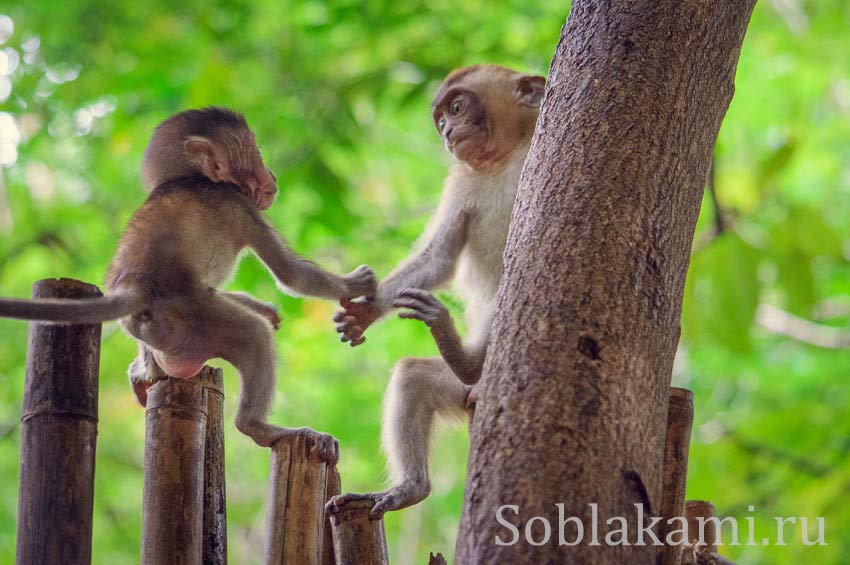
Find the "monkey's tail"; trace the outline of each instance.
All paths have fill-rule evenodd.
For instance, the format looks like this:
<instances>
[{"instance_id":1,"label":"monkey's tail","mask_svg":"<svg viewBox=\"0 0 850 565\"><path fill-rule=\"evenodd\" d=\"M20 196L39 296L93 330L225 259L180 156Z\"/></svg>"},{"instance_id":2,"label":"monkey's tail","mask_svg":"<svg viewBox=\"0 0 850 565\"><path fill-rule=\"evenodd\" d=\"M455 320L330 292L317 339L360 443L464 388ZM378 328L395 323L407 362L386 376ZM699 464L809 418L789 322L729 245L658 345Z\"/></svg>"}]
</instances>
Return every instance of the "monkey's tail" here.
<instances>
[{"instance_id":1,"label":"monkey's tail","mask_svg":"<svg viewBox=\"0 0 850 565\"><path fill-rule=\"evenodd\" d=\"M23 320L59 323L99 323L124 317L141 311L146 305L142 295L136 292L125 292L98 298L78 299L38 299L32 300L0 298L0 317L11 318Z\"/></svg>"}]
</instances>

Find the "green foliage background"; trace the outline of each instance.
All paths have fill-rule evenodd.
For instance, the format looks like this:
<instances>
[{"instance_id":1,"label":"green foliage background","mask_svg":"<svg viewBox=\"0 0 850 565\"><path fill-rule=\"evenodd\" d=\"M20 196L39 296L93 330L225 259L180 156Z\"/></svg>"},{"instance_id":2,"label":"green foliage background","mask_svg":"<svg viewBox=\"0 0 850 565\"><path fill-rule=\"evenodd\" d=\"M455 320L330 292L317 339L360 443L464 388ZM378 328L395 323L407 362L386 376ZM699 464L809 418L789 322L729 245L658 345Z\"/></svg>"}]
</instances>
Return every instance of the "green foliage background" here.
<instances>
[{"instance_id":1,"label":"green foliage background","mask_svg":"<svg viewBox=\"0 0 850 565\"><path fill-rule=\"evenodd\" d=\"M268 216L297 250L339 272L367 262L382 276L406 254L436 203L447 159L430 122L428 104L437 83L451 68L478 62L495 62L545 74L569 5L549 0L392 2L231 0L226 2L139 2L11 0L0 11L0 70L0 296L28 296L31 281L60 275L100 283L123 224L144 198L138 179L140 157L154 125L177 110L217 103L242 110L256 132L268 164L277 172L282 194ZM764 329L755 315L771 305L817 325L804 328L845 342L850 300L850 6L845 0L765 0L757 5L739 64L736 94L716 147L716 187L730 230L713 239L714 209L706 199L686 290L681 351L674 379L695 391L697 407L687 496L713 500L722 513L757 520L755 540L775 536L772 516L826 517L826 547L808 548L800 542L800 528L786 527L787 547L729 547L723 551L743 563L844 563L850 550L850 511L844 506L850 486L850 394L845 382L850 366L849 350L820 347ZM278 304L286 320L277 336L282 362L273 420L295 426L308 425L337 435L343 447L341 470L345 490L370 490L382 485L384 461L379 449L380 399L393 362L403 356L436 354L430 335L418 324L392 319L370 330L368 343L354 351L339 344L330 322L333 303L284 297L254 258L244 260L231 286ZM109 323L104 329L94 532L95 563L137 563L139 551L144 414L135 404L123 374L134 353L133 343ZM433 495L422 505L387 517L393 563L423 563L430 549L451 554L461 502L467 447L464 429L441 434L433 455ZM232 428L237 378L226 367L229 551L233 563L260 563L268 456ZM0 319L0 563L14 559L20 413L27 325Z\"/></svg>"}]
</instances>

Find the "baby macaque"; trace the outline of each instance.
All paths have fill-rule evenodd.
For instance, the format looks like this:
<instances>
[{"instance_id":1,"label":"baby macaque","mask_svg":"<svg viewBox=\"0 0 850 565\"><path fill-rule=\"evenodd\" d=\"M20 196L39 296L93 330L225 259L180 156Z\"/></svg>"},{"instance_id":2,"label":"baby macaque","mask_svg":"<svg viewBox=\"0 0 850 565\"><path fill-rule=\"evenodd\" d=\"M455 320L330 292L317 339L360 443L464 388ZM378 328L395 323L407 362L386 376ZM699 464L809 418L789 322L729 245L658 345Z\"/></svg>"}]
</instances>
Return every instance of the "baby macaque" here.
<instances>
[{"instance_id":1,"label":"baby macaque","mask_svg":"<svg viewBox=\"0 0 850 565\"><path fill-rule=\"evenodd\" d=\"M281 438L299 434L311 436L314 441L313 456L333 464L338 460L338 445L332 436L305 428L291 429L269 425L266 418L273 398L276 362L272 332L280 323L275 307L243 293L217 291L236 266L238 254L247 247L253 250L273 274L282 288L296 294L337 300L374 295L376 283L373 272L364 265L344 277L331 274L294 253L259 212L270 207L277 192L275 175L265 167L251 130L240 113L217 107L181 112L157 126L143 158L143 183L151 195L129 222L107 273L105 297L85 300L32 300L0 299L0 316L36 321L60 323L97 323L118 318L124 330L139 342L139 354L128 373L140 403L144 406L151 381L166 374L178 379L196 376L208 359L222 358L236 366L242 382L235 421L237 428L263 447Z\"/></svg>"},{"instance_id":2,"label":"baby macaque","mask_svg":"<svg viewBox=\"0 0 850 565\"><path fill-rule=\"evenodd\" d=\"M335 318L342 340L356 346L364 341L363 331L392 308L406 309L398 316L422 321L429 326L442 357L434 358L405 358L396 363L385 398L382 433L393 485L388 490L364 494L345 494L333 499L327 507L332 512L352 500L374 499L371 517L378 520L386 511L401 509L423 500L431 492L427 466L430 435L435 415L464 416L477 398L474 386L481 376L502 268L502 260L519 179L530 144L545 87L545 79L493 65L478 65L452 71L441 84L432 106L433 121L447 149L455 159L446 178L441 201L418 250L379 285L375 300L341 301L344 308ZM452 280L465 301L468 338L463 343L445 306L428 291Z\"/></svg>"}]
</instances>

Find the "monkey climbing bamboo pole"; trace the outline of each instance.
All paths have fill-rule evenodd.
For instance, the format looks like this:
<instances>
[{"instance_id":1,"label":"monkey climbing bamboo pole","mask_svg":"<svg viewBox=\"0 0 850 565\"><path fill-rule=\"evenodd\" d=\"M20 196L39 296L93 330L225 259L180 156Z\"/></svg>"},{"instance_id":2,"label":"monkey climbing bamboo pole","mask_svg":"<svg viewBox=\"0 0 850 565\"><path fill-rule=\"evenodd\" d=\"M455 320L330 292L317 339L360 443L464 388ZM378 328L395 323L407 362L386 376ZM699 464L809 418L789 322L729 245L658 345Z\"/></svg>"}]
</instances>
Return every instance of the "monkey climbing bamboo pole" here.
<instances>
[{"instance_id":1,"label":"monkey climbing bamboo pole","mask_svg":"<svg viewBox=\"0 0 850 565\"><path fill-rule=\"evenodd\" d=\"M334 549L338 565L387 565L389 562L383 520L371 521L369 515L374 502L370 500L349 502L330 517L333 533Z\"/></svg>"},{"instance_id":2,"label":"monkey climbing bamboo pole","mask_svg":"<svg viewBox=\"0 0 850 565\"><path fill-rule=\"evenodd\" d=\"M664 542L668 531L664 526L671 518L683 516L684 510L688 460L688 452L693 419L693 393L687 389L672 387L670 391L666 428L666 435L662 476L663 482L662 491L661 514L664 518L659 538ZM662 565L678 565L680 560L681 546L675 545L666 545L661 549Z\"/></svg>"},{"instance_id":3,"label":"monkey climbing bamboo pole","mask_svg":"<svg viewBox=\"0 0 850 565\"><path fill-rule=\"evenodd\" d=\"M225 548L223 445L221 418L221 371L207 367L194 379L165 379L149 388L146 417L142 528L142 564L225 563L226 557ZM211 407L213 416L207 417Z\"/></svg>"},{"instance_id":4,"label":"monkey climbing bamboo pole","mask_svg":"<svg viewBox=\"0 0 850 565\"><path fill-rule=\"evenodd\" d=\"M91 562L92 517L98 406L98 379L101 325L74 325L30 324L27 361L21 422L21 453L16 556L17 564L56 563L67 565ZM94 298L102 295L96 286L69 279L47 279L34 283L32 298Z\"/></svg>"},{"instance_id":5,"label":"monkey climbing bamboo pole","mask_svg":"<svg viewBox=\"0 0 850 565\"><path fill-rule=\"evenodd\" d=\"M265 556L264 562L268 565L288 564L318 565L323 563L324 533L324 506L328 496L328 477L331 476L331 490L335 490L332 483L338 480L333 470L325 463L312 460L309 455L313 443L307 438L299 437L281 439L272 446L266 523Z\"/></svg>"}]
</instances>

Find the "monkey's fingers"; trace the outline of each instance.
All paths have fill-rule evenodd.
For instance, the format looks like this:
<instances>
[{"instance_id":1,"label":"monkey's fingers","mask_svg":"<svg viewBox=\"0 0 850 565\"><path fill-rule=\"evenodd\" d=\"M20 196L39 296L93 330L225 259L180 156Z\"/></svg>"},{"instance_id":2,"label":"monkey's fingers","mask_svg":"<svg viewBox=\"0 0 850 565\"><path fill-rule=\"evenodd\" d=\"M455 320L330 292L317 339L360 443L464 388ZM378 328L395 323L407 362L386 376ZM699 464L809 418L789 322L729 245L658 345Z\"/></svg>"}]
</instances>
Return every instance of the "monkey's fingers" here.
<instances>
[{"instance_id":1,"label":"monkey's fingers","mask_svg":"<svg viewBox=\"0 0 850 565\"><path fill-rule=\"evenodd\" d=\"M434 309L433 305L417 298L396 298L393 303L394 308L409 308L421 311L430 310Z\"/></svg>"},{"instance_id":2,"label":"monkey's fingers","mask_svg":"<svg viewBox=\"0 0 850 565\"><path fill-rule=\"evenodd\" d=\"M361 336L361 337L353 339L349 342L351 347L355 347L365 342L366 341L366 337L365 336Z\"/></svg>"},{"instance_id":3,"label":"monkey's fingers","mask_svg":"<svg viewBox=\"0 0 850 565\"><path fill-rule=\"evenodd\" d=\"M336 323L336 331L340 332L347 331L349 327L360 325L356 323L358 319L353 316L337 316L334 320Z\"/></svg>"},{"instance_id":4,"label":"monkey's fingers","mask_svg":"<svg viewBox=\"0 0 850 565\"><path fill-rule=\"evenodd\" d=\"M347 493L345 494L337 495L333 497L326 503L325 508L327 512L334 513L338 512L340 508L350 502L366 500L374 500L376 496L374 493L357 494L355 493Z\"/></svg>"},{"instance_id":5,"label":"monkey's fingers","mask_svg":"<svg viewBox=\"0 0 850 565\"><path fill-rule=\"evenodd\" d=\"M340 334L340 341L344 343L347 342L356 340L362 337L363 329L358 326L351 326L343 329L337 328L337 330Z\"/></svg>"},{"instance_id":6,"label":"monkey's fingers","mask_svg":"<svg viewBox=\"0 0 850 565\"><path fill-rule=\"evenodd\" d=\"M415 310L408 311L399 313L399 318L404 319L413 319L428 323L430 318L423 313Z\"/></svg>"},{"instance_id":7,"label":"monkey's fingers","mask_svg":"<svg viewBox=\"0 0 850 565\"><path fill-rule=\"evenodd\" d=\"M403 288L396 294L396 299L405 298L417 299L430 304L440 304L439 300L430 292L417 288Z\"/></svg>"}]
</instances>

